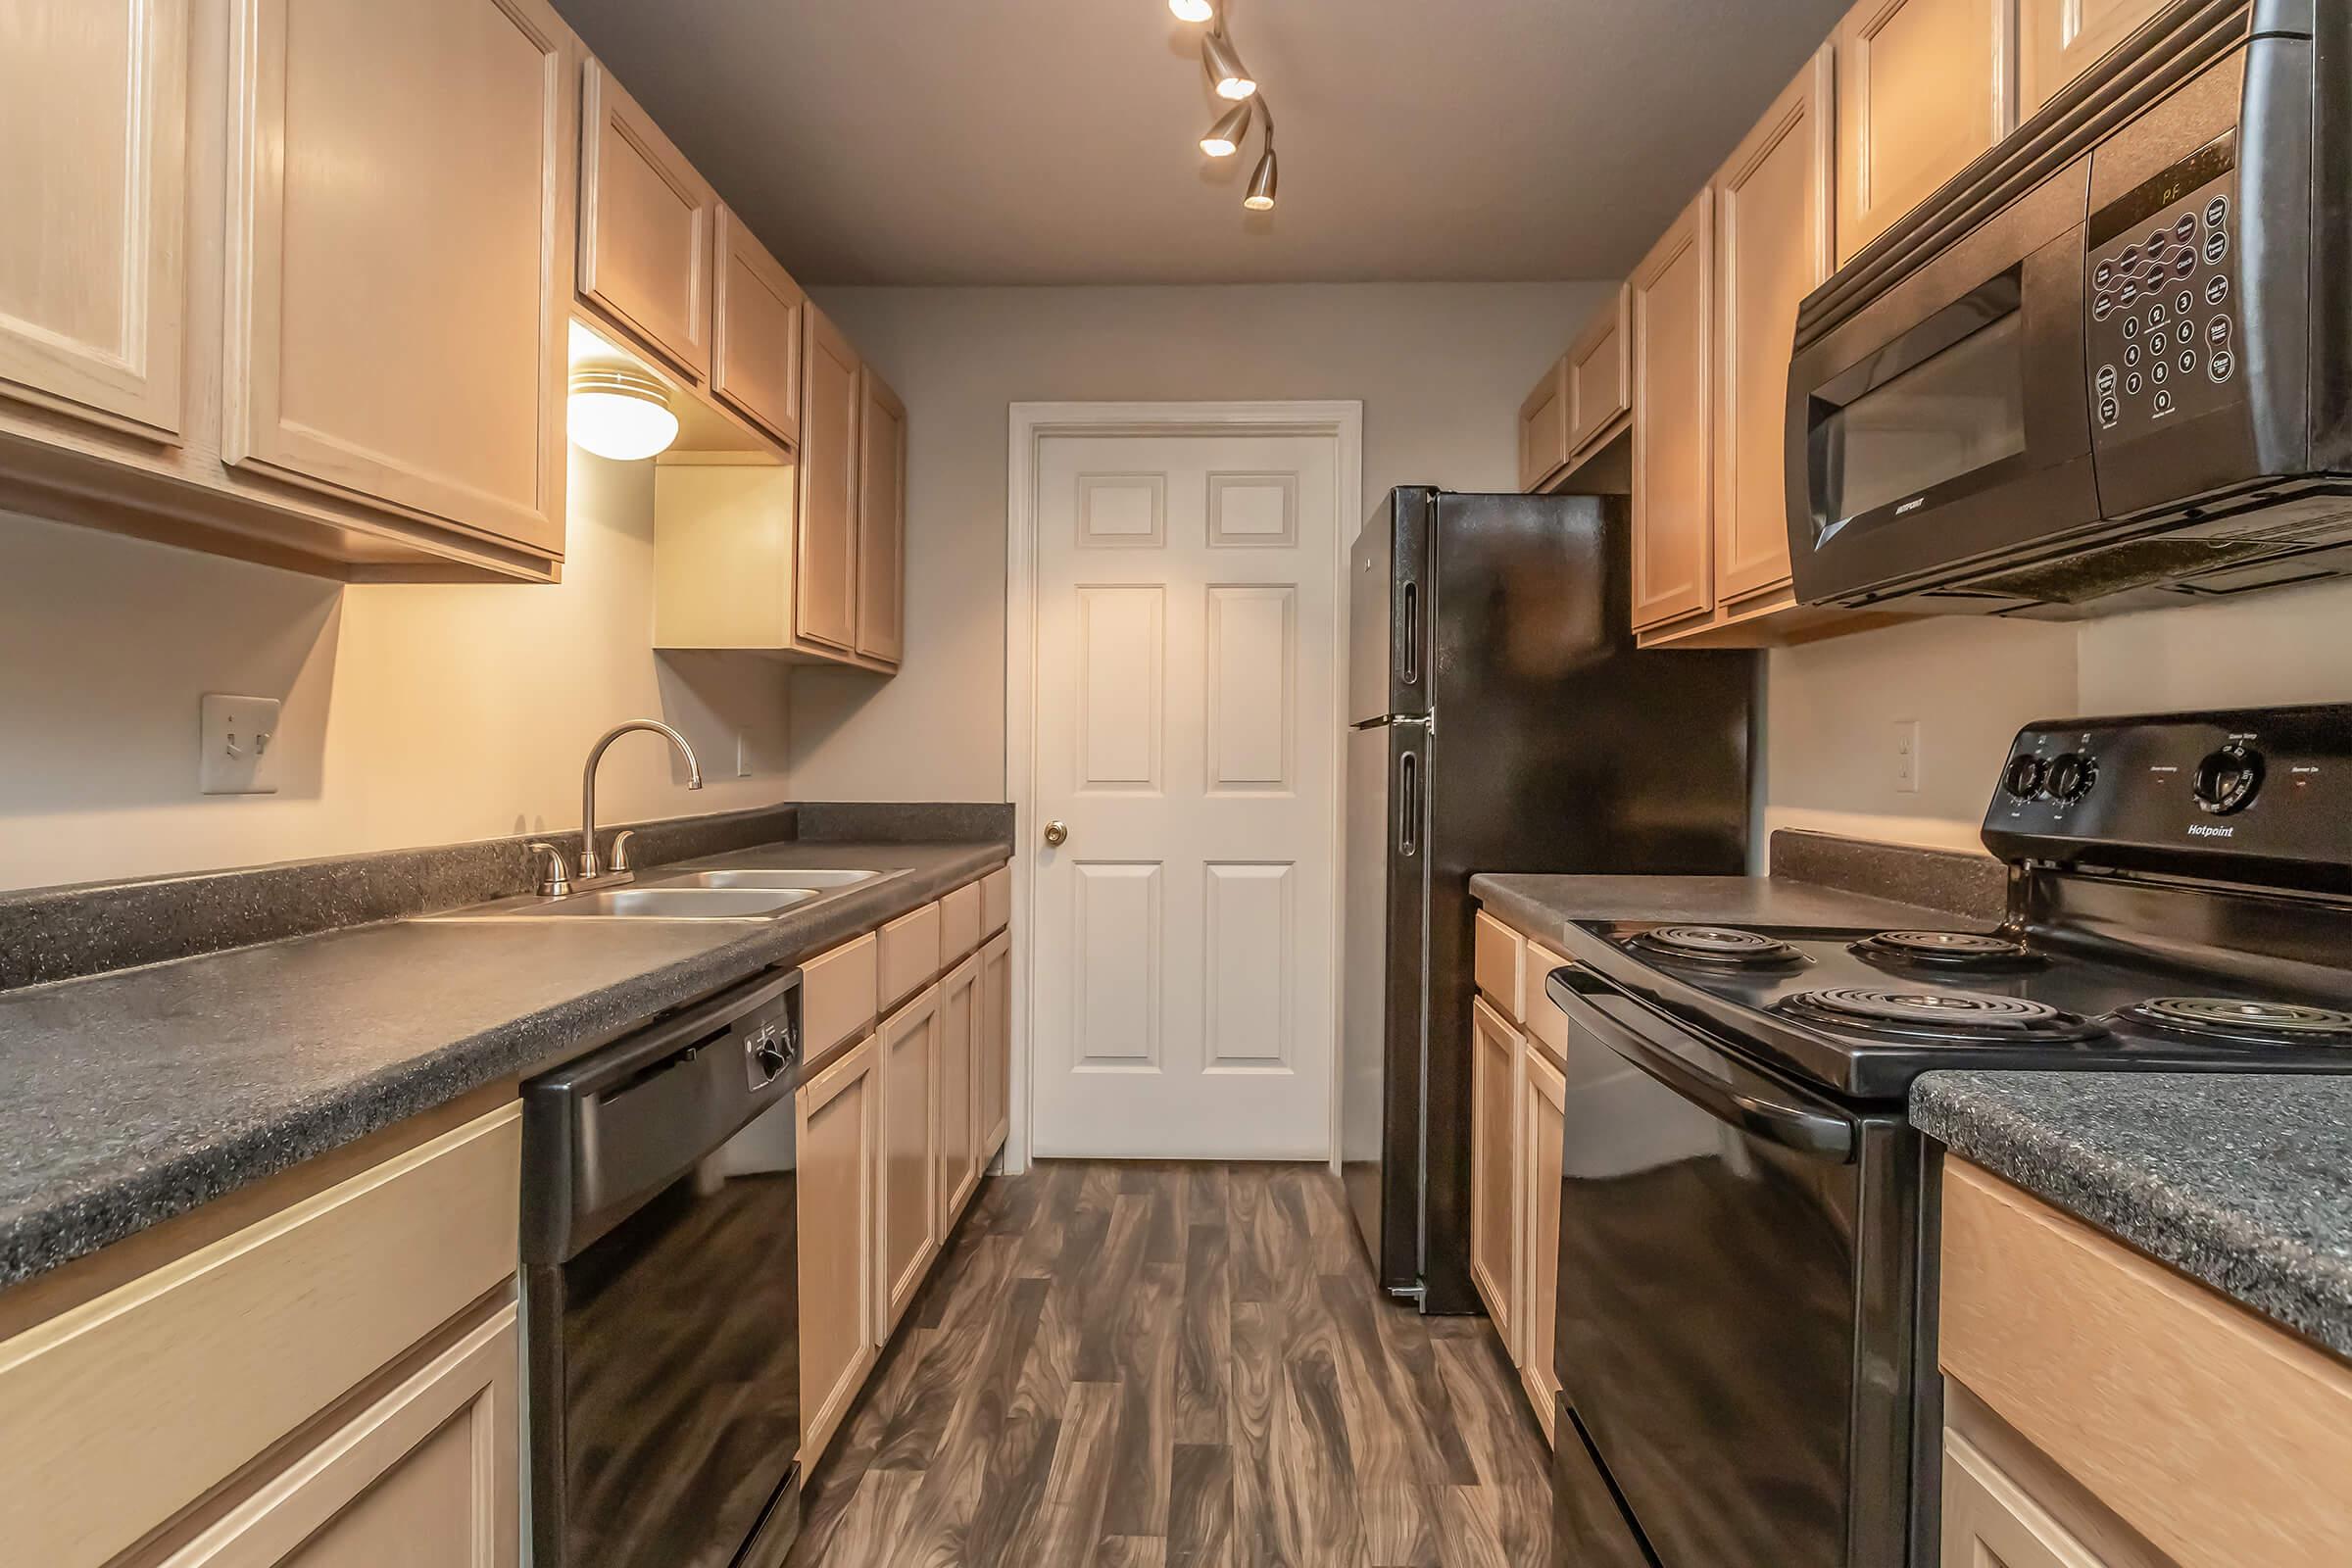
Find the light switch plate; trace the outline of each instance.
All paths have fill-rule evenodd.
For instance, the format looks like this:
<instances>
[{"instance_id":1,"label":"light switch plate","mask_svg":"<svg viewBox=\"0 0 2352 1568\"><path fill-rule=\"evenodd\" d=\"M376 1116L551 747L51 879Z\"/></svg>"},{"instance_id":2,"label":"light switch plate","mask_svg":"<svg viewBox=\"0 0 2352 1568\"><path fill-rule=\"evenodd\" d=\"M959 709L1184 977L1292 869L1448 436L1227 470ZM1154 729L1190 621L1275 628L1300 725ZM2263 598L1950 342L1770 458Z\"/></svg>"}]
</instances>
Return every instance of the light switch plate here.
<instances>
[{"instance_id":1,"label":"light switch plate","mask_svg":"<svg viewBox=\"0 0 2352 1568\"><path fill-rule=\"evenodd\" d=\"M281 702L275 699L205 693L201 700L200 789L206 795L276 793L281 741L277 734Z\"/></svg>"},{"instance_id":2,"label":"light switch plate","mask_svg":"<svg viewBox=\"0 0 2352 1568\"><path fill-rule=\"evenodd\" d=\"M1920 722L1916 719L1894 720L1894 763L1893 786L1898 793L1917 793L1920 786Z\"/></svg>"}]
</instances>

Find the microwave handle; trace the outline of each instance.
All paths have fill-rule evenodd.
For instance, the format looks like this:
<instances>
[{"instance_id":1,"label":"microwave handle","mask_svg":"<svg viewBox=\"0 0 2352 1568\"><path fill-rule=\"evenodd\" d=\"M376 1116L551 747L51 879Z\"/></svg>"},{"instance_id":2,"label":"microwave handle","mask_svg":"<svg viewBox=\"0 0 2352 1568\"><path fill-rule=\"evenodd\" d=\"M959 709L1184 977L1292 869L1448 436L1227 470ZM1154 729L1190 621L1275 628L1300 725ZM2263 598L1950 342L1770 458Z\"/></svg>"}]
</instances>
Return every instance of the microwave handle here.
<instances>
[{"instance_id":1,"label":"microwave handle","mask_svg":"<svg viewBox=\"0 0 2352 1568\"><path fill-rule=\"evenodd\" d=\"M1546 984L1546 994L1561 1007L1573 1025L1592 1034L1650 1078L1714 1117L1753 1137L1808 1156L1838 1163L1850 1163L1855 1156L1855 1132L1851 1122L1782 1101L1733 1089L1704 1076L1614 1019L1567 984Z\"/></svg>"}]
</instances>

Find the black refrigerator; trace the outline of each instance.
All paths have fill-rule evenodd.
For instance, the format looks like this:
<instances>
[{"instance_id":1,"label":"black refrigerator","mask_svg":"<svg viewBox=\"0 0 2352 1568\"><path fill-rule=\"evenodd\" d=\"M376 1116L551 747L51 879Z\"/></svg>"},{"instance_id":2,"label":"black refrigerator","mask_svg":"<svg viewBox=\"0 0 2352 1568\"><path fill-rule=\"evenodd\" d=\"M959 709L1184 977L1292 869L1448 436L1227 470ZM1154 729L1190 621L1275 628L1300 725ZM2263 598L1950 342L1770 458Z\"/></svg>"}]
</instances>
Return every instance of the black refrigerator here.
<instances>
[{"instance_id":1,"label":"black refrigerator","mask_svg":"<svg viewBox=\"0 0 2352 1568\"><path fill-rule=\"evenodd\" d=\"M1342 1050L1342 1168L1351 1209L1384 1288L1440 1314L1478 1310L1469 1271L1472 909L1467 881L1474 871L1741 875L1747 867L1757 657L1741 651L1637 651L1630 627L1630 522L1616 498L1457 494L1413 486L1396 490L1370 516L1352 551Z\"/></svg>"}]
</instances>

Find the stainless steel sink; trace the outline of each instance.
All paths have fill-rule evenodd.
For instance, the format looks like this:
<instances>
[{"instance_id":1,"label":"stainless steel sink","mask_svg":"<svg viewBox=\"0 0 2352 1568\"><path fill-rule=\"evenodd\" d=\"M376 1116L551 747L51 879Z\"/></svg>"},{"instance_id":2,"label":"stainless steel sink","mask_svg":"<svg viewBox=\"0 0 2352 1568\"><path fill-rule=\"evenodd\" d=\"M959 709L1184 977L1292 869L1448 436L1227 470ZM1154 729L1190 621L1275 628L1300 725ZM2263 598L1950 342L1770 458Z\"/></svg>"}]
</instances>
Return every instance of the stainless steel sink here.
<instances>
[{"instance_id":1,"label":"stainless steel sink","mask_svg":"<svg viewBox=\"0 0 2352 1568\"><path fill-rule=\"evenodd\" d=\"M765 889L684 886L627 886L560 898L513 900L448 915L426 917L442 921L589 919L724 920L753 921L773 918L793 906L820 896L817 890L786 888Z\"/></svg>"},{"instance_id":2,"label":"stainless steel sink","mask_svg":"<svg viewBox=\"0 0 2352 1568\"><path fill-rule=\"evenodd\" d=\"M834 891L873 880L883 874L877 871L854 869L764 869L743 868L665 874L656 878L661 886L684 888Z\"/></svg>"}]
</instances>

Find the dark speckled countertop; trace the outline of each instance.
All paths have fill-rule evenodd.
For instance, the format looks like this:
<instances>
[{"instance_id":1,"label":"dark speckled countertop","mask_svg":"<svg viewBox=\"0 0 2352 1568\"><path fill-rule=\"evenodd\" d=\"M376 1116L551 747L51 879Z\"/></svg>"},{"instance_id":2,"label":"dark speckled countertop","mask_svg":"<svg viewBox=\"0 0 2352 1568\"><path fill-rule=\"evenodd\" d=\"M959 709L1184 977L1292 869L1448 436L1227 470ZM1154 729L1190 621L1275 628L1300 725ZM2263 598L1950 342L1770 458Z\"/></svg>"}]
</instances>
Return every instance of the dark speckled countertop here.
<instances>
[{"instance_id":1,"label":"dark speckled countertop","mask_svg":"<svg viewBox=\"0 0 2352 1568\"><path fill-rule=\"evenodd\" d=\"M502 1078L553 1065L615 1038L663 1011L883 923L1009 858L1004 842L859 843L800 841L708 858L693 866L861 867L894 874L754 924L628 920L463 922L411 918L0 993L0 1288L18 1282Z\"/></svg>"},{"instance_id":2,"label":"dark speckled countertop","mask_svg":"<svg viewBox=\"0 0 2352 1568\"><path fill-rule=\"evenodd\" d=\"M1954 1152L2330 1349L2352 1359L2352 1076L1942 1071L1922 1076L1911 1091L1912 1121Z\"/></svg>"},{"instance_id":3,"label":"dark speckled countertop","mask_svg":"<svg viewBox=\"0 0 2352 1568\"><path fill-rule=\"evenodd\" d=\"M1776 877L1718 877L1484 874L1471 878L1471 892L1491 913L1527 935L1558 947L1566 924L1581 919L1683 921L1760 926L1820 926L1887 929L1911 925L1955 923L1951 913L1849 891Z\"/></svg>"}]
</instances>

